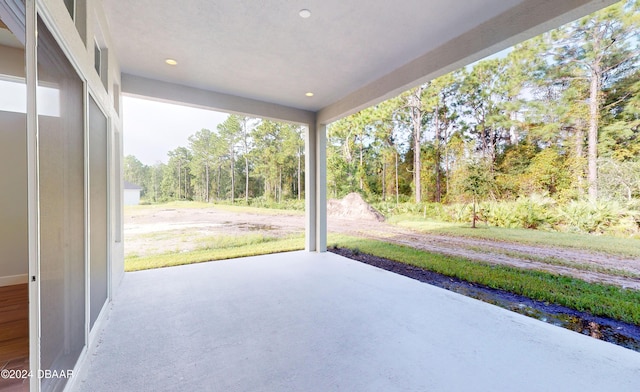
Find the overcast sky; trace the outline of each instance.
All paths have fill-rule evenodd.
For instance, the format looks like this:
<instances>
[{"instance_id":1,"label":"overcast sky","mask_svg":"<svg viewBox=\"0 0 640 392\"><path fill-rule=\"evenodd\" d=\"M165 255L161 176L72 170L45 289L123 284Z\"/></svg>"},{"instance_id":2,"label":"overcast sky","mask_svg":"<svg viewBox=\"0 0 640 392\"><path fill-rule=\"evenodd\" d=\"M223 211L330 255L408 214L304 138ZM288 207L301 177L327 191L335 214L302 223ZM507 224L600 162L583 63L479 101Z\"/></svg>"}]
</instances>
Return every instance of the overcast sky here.
<instances>
[{"instance_id":1,"label":"overcast sky","mask_svg":"<svg viewBox=\"0 0 640 392\"><path fill-rule=\"evenodd\" d=\"M143 164L152 165L158 162L168 162L167 152L181 146L187 146L189 136L204 128L215 130L218 124L222 122L227 118L228 114L207 110L146 100L125 96L123 96L123 123L124 155L135 155Z\"/></svg>"}]
</instances>

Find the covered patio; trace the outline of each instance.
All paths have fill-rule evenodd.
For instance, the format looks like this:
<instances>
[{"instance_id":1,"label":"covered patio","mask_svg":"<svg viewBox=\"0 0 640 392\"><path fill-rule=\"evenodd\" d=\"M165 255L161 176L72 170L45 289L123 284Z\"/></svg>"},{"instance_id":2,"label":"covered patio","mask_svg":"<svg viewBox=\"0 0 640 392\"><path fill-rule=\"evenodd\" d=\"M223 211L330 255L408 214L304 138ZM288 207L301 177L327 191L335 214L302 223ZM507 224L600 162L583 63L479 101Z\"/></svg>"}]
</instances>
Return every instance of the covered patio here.
<instances>
[{"instance_id":1,"label":"covered patio","mask_svg":"<svg viewBox=\"0 0 640 392\"><path fill-rule=\"evenodd\" d=\"M481 0L454 2L445 0L367 1L307 1L191 0L187 2L168 0L5 0L0 3L0 77L21 92L7 99L16 105L2 121L8 184L2 214L5 237L0 281L28 285L29 369L34 376L43 371L74 372L72 380L30 377L29 391L152 391L343 390L347 391L442 390L636 390L640 380L640 354L542 323L331 254L327 254L326 169L326 130L332 122L615 2L611 0ZM122 94L298 124L305 127L305 251L125 274L123 224L123 119ZM50 112L42 98L43 91L53 92Z\"/></svg>"},{"instance_id":2,"label":"covered patio","mask_svg":"<svg viewBox=\"0 0 640 392\"><path fill-rule=\"evenodd\" d=\"M205 263L126 274L95 349L74 381L74 390L81 391L401 391L554 391L559 390L602 391L636 391L640 381L640 354L632 351L532 319L509 311L330 253L291 252L264 256Z\"/></svg>"}]
</instances>

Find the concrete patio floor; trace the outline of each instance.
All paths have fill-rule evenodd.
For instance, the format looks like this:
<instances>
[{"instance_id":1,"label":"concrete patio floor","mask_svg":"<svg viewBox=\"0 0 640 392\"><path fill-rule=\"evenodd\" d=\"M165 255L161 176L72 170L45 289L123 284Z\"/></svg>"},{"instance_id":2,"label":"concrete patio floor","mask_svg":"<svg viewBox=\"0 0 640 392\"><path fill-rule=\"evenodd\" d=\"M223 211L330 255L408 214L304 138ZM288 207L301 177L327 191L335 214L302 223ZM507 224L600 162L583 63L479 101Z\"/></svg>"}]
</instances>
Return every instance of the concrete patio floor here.
<instances>
[{"instance_id":1,"label":"concrete patio floor","mask_svg":"<svg viewBox=\"0 0 640 392\"><path fill-rule=\"evenodd\" d=\"M509 311L330 253L293 252L130 273L126 274L100 338L99 345L74 384L77 391L480 391L637 391L640 384L640 354L632 351L532 319Z\"/></svg>"}]
</instances>

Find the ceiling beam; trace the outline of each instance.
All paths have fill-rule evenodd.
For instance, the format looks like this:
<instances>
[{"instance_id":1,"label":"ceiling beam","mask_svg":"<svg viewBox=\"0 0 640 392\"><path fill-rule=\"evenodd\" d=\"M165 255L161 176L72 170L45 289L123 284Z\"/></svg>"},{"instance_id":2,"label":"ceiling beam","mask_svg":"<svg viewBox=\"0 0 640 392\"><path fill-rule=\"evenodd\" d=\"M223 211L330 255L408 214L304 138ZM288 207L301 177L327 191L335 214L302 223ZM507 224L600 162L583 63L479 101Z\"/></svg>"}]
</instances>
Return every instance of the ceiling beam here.
<instances>
[{"instance_id":1,"label":"ceiling beam","mask_svg":"<svg viewBox=\"0 0 640 392\"><path fill-rule=\"evenodd\" d=\"M257 100L201 89L175 84L122 73L122 92L127 95L136 96L164 102L184 105L206 109L281 121L303 124L315 124L316 113L309 111Z\"/></svg>"},{"instance_id":2,"label":"ceiling beam","mask_svg":"<svg viewBox=\"0 0 640 392\"><path fill-rule=\"evenodd\" d=\"M318 116L318 123L327 124L393 97L409 89L462 67L521 42L601 9L618 1L616 0L528 0L480 25L464 34L421 56L319 111Z\"/></svg>"}]
</instances>

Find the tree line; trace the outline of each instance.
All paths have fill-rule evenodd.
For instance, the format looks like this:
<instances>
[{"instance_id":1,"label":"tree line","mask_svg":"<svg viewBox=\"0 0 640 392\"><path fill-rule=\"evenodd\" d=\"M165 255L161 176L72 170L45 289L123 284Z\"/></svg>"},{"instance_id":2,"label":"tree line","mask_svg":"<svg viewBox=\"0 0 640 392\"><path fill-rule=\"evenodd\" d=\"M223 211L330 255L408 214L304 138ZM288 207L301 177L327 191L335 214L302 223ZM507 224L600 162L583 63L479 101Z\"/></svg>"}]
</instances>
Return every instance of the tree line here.
<instances>
[{"instance_id":1,"label":"tree line","mask_svg":"<svg viewBox=\"0 0 640 392\"><path fill-rule=\"evenodd\" d=\"M126 156L124 162L124 179L142 186L142 196L147 200L153 202L172 200L195 200L207 202L229 200L233 203L240 197L248 204L250 198L263 197L270 200L281 201L288 198L301 199L303 190L304 145L303 128L296 125L257 119L232 114L214 130L202 129L189 137L187 146L182 146L168 152L168 163L156 163L152 166L145 165L132 155Z\"/></svg>"},{"instance_id":2,"label":"tree line","mask_svg":"<svg viewBox=\"0 0 640 392\"><path fill-rule=\"evenodd\" d=\"M589 200L616 199L627 202L640 197L640 75L639 58L640 7L638 1L626 1L614 5L589 16L515 46L502 58L487 59L425 83L394 98L334 123L329 129L328 186L334 197L355 190L384 200L410 197L416 202L459 202L477 194L493 200L511 200L536 193L550 196L558 200Z\"/></svg>"},{"instance_id":3,"label":"tree line","mask_svg":"<svg viewBox=\"0 0 640 392\"><path fill-rule=\"evenodd\" d=\"M538 194L560 201L583 200L616 200L627 203L638 202L640 194L640 3L635 0L622 2L515 46L503 57L486 59L418 86L398 96L333 123L328 128L327 159L327 184L329 197L339 197L357 190L371 200L450 203L465 202L476 197L498 201ZM213 131L202 129L189 138L189 145L170 151L168 163L146 166L132 156L125 157L125 179L142 186L145 197L152 201L183 199L208 201L262 198L278 201L304 198L304 127L231 115Z\"/></svg>"}]
</instances>

